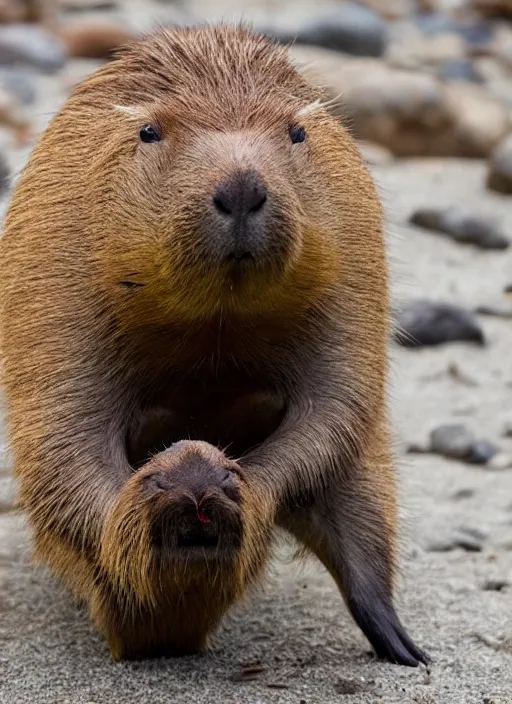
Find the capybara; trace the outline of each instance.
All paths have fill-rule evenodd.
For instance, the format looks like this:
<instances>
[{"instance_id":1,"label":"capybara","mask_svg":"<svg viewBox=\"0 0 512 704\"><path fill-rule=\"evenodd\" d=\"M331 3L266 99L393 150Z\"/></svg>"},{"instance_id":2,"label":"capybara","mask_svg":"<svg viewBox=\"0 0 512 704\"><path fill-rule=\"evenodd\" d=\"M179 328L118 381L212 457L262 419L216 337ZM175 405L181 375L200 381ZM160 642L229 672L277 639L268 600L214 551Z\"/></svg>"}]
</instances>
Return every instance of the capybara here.
<instances>
[{"instance_id":1,"label":"capybara","mask_svg":"<svg viewBox=\"0 0 512 704\"><path fill-rule=\"evenodd\" d=\"M75 90L34 149L14 194L1 243L1 333L9 431L22 505L33 527L36 553L83 598L116 659L201 651L226 610L263 576L276 524L288 530L324 564L334 578L352 614L380 658L411 666L427 660L404 630L392 604L396 562L396 496L386 408L387 347L390 325L382 210L374 186L351 137L324 107L318 93L289 61L287 49L241 25L164 30L126 47Z\"/></svg>"}]
</instances>

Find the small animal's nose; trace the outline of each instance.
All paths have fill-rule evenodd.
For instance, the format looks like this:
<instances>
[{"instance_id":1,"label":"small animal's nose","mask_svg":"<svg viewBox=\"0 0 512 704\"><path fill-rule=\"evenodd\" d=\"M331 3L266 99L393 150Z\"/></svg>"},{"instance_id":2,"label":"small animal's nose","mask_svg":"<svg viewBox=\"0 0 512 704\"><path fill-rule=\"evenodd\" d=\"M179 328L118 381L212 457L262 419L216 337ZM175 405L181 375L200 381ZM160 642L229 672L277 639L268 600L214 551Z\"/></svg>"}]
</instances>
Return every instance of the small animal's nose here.
<instances>
[{"instance_id":1,"label":"small animal's nose","mask_svg":"<svg viewBox=\"0 0 512 704\"><path fill-rule=\"evenodd\" d=\"M256 213L262 210L267 200L267 188L256 171L252 170L236 172L218 186L213 196L213 203L217 211L226 216L231 216L234 218L243 218Z\"/></svg>"}]
</instances>

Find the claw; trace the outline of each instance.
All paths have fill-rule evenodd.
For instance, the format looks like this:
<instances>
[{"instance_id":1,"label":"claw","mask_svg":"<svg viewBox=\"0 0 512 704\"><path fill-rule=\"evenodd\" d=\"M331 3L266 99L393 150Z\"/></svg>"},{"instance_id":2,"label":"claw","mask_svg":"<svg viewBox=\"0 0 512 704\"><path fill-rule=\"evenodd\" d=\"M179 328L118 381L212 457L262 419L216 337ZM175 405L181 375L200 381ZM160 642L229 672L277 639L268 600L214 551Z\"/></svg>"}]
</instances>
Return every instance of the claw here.
<instances>
[{"instance_id":1,"label":"claw","mask_svg":"<svg viewBox=\"0 0 512 704\"><path fill-rule=\"evenodd\" d=\"M418 648L409 636L400 621L393 606L387 604L381 599L360 599L350 598L349 607L354 618L372 645L378 658L385 660L391 663L413 667L417 667L420 663L428 665L430 661L428 655Z\"/></svg>"}]
</instances>

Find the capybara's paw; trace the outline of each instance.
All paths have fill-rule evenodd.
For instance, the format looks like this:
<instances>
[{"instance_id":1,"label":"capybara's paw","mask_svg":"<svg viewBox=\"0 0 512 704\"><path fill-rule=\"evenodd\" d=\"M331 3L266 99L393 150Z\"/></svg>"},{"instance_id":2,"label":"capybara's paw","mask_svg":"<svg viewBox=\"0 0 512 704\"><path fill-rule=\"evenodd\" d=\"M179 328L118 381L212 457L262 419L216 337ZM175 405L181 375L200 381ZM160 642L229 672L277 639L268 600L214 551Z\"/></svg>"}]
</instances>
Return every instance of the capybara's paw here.
<instances>
[{"instance_id":1,"label":"capybara's paw","mask_svg":"<svg viewBox=\"0 0 512 704\"><path fill-rule=\"evenodd\" d=\"M210 556L223 559L234 556L234 552L240 547L242 539L242 525L240 505L240 482L238 466L219 450L205 442L181 441L165 451L154 456L139 473L141 497L147 504L153 545L162 553L187 560L196 558L204 559Z\"/></svg>"},{"instance_id":2,"label":"capybara's paw","mask_svg":"<svg viewBox=\"0 0 512 704\"><path fill-rule=\"evenodd\" d=\"M421 663L427 665L430 661L429 656L414 643L402 624L393 606L376 596L370 600L361 599L360 594L358 598L350 597L348 601L352 614L372 645L378 658L394 664L416 667Z\"/></svg>"}]
</instances>

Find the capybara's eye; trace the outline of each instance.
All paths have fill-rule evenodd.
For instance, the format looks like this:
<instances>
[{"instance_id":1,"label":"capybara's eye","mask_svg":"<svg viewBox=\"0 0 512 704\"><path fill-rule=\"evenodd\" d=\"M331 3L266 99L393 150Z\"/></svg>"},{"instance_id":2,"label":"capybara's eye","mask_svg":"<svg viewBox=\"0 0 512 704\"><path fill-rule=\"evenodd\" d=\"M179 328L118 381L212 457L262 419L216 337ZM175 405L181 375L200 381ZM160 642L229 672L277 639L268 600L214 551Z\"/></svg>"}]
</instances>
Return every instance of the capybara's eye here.
<instances>
[{"instance_id":1,"label":"capybara's eye","mask_svg":"<svg viewBox=\"0 0 512 704\"><path fill-rule=\"evenodd\" d=\"M156 142L161 140L160 134L156 127L150 124L146 124L140 131L140 138L142 142L147 143Z\"/></svg>"},{"instance_id":2,"label":"capybara's eye","mask_svg":"<svg viewBox=\"0 0 512 704\"><path fill-rule=\"evenodd\" d=\"M300 143L305 141L306 135L306 131L304 127L300 126L292 126L289 130L289 135L292 143Z\"/></svg>"}]
</instances>

